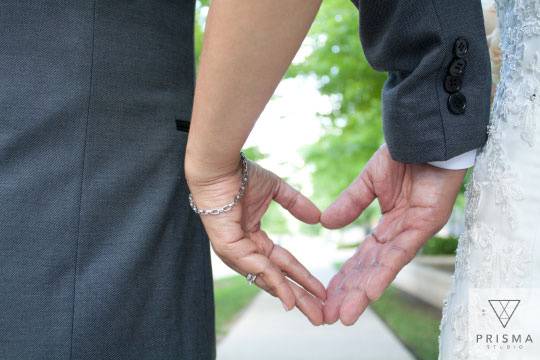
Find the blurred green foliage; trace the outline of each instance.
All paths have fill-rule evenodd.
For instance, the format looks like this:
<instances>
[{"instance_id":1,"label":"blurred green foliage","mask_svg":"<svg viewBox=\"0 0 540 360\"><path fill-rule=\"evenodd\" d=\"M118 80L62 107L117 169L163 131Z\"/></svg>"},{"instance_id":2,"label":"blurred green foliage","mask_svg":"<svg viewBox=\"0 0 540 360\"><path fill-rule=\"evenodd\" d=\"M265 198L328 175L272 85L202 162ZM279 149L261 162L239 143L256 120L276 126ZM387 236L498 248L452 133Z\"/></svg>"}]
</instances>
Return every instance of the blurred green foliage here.
<instances>
[{"instance_id":1,"label":"blurred green foliage","mask_svg":"<svg viewBox=\"0 0 540 360\"><path fill-rule=\"evenodd\" d=\"M195 61L198 65L201 51L203 38L204 28L206 16L208 10L209 0L196 0L195 17L194 38L195 44L194 42L195 48Z\"/></svg>"},{"instance_id":2,"label":"blurred green foliage","mask_svg":"<svg viewBox=\"0 0 540 360\"><path fill-rule=\"evenodd\" d=\"M302 63L291 66L286 76L290 78L300 76L315 76L318 80L320 93L330 97L333 107L329 114L320 114L321 123L326 133L316 143L304 149L303 154L307 165L313 168L312 178L314 191L314 200L323 208L330 204L339 194L358 174L362 168L383 141L380 117L380 103L381 87L387 75L372 70L362 52L358 35L358 11L349 0L335 0L331 2L324 2L306 40L312 50ZM285 233L289 232L286 220L280 210L273 203L263 220L263 224L267 230L273 233ZM201 52L205 18L208 10L208 0L198 0L196 8L195 44L197 64ZM316 235L320 228L316 226L300 226L302 232ZM371 208L358 221L364 222L376 213ZM245 153L251 160L258 160L253 153Z\"/></svg>"},{"instance_id":3,"label":"blurred green foliage","mask_svg":"<svg viewBox=\"0 0 540 360\"><path fill-rule=\"evenodd\" d=\"M307 164L313 168L312 177L315 201L323 208L330 204L355 178L372 155L383 142L381 123L381 90L387 74L374 71L368 63L362 51L358 33L358 11L349 0L336 0L324 3L308 35L313 50L304 61L291 67L287 77L304 76L315 76L318 80L320 93L330 97L332 104L332 111L327 114L320 114L321 123L324 129L324 135L314 144L304 149L304 156ZM357 221L361 223L370 220L376 212L371 208Z\"/></svg>"},{"instance_id":4,"label":"blurred green foliage","mask_svg":"<svg viewBox=\"0 0 540 360\"><path fill-rule=\"evenodd\" d=\"M286 76L290 78L299 77L316 77L320 93L331 98L332 109L329 113L318 114L325 133L317 142L303 149L303 155L307 165L312 169L313 199L321 208L325 208L353 181L376 150L384 142L381 118L381 90L387 74L374 71L366 60L362 50L358 34L358 11L350 0L324 1L305 42L312 50L302 62L291 66ZM278 208L273 204L264 219L265 228L274 233L285 233L289 232L286 220ZM200 56L203 28L206 14L208 10L208 0L198 0L196 10L196 25L195 36L196 60ZM358 225L371 222L380 214L375 203L354 223ZM316 235L320 227L300 225L302 232ZM464 202L461 194L456 205L462 209Z\"/></svg>"},{"instance_id":5,"label":"blurred green foliage","mask_svg":"<svg viewBox=\"0 0 540 360\"><path fill-rule=\"evenodd\" d=\"M438 237L436 236L427 241L423 246L421 250L420 254L425 255L455 255L458 244L458 239L455 237Z\"/></svg>"},{"instance_id":6,"label":"blurred green foliage","mask_svg":"<svg viewBox=\"0 0 540 360\"><path fill-rule=\"evenodd\" d=\"M250 147L242 149L242 151L249 160L254 161L258 161L263 159L267 157L268 155L260 151L258 147Z\"/></svg>"}]
</instances>

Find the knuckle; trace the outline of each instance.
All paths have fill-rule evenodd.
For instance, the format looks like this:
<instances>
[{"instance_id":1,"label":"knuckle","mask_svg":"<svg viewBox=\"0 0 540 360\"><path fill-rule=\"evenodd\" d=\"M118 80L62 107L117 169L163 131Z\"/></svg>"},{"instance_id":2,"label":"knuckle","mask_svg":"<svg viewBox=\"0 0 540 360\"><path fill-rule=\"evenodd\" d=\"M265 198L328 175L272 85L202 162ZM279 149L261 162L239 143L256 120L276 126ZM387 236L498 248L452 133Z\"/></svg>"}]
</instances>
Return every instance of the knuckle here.
<instances>
[{"instance_id":1,"label":"knuckle","mask_svg":"<svg viewBox=\"0 0 540 360\"><path fill-rule=\"evenodd\" d=\"M223 242L219 243L215 245L215 250L217 254L223 257L232 258L233 258L237 250L235 244L233 243Z\"/></svg>"},{"instance_id":2,"label":"knuckle","mask_svg":"<svg viewBox=\"0 0 540 360\"><path fill-rule=\"evenodd\" d=\"M225 257L227 252L225 244L218 242L216 243L212 243L212 246L215 253L220 257Z\"/></svg>"},{"instance_id":3,"label":"knuckle","mask_svg":"<svg viewBox=\"0 0 540 360\"><path fill-rule=\"evenodd\" d=\"M301 291L296 297L299 302L302 302L306 300L309 300L309 296L305 291Z\"/></svg>"},{"instance_id":4,"label":"knuckle","mask_svg":"<svg viewBox=\"0 0 540 360\"><path fill-rule=\"evenodd\" d=\"M290 255L289 255L285 257L284 263L285 267L289 269L294 268L296 266L296 262L294 258Z\"/></svg>"},{"instance_id":5,"label":"knuckle","mask_svg":"<svg viewBox=\"0 0 540 360\"><path fill-rule=\"evenodd\" d=\"M281 248L279 245L275 244L271 241L270 241L265 250L266 255L267 253L268 258L271 258L277 255L278 250L281 250Z\"/></svg>"},{"instance_id":6,"label":"knuckle","mask_svg":"<svg viewBox=\"0 0 540 360\"><path fill-rule=\"evenodd\" d=\"M261 268L261 272L265 274L267 274L273 270L273 266L271 262L267 259L262 263Z\"/></svg>"},{"instance_id":7,"label":"knuckle","mask_svg":"<svg viewBox=\"0 0 540 360\"><path fill-rule=\"evenodd\" d=\"M295 207L298 202L300 197L300 193L295 190L293 190L293 193L285 200L284 207L285 209L289 210Z\"/></svg>"},{"instance_id":8,"label":"knuckle","mask_svg":"<svg viewBox=\"0 0 540 360\"><path fill-rule=\"evenodd\" d=\"M268 291L273 294L275 294L277 290L277 286L274 284L269 284L267 287Z\"/></svg>"},{"instance_id":9,"label":"knuckle","mask_svg":"<svg viewBox=\"0 0 540 360\"><path fill-rule=\"evenodd\" d=\"M286 287L288 283L287 282L286 278L284 276L280 276L278 280L277 281L277 286L281 288L282 288Z\"/></svg>"}]
</instances>

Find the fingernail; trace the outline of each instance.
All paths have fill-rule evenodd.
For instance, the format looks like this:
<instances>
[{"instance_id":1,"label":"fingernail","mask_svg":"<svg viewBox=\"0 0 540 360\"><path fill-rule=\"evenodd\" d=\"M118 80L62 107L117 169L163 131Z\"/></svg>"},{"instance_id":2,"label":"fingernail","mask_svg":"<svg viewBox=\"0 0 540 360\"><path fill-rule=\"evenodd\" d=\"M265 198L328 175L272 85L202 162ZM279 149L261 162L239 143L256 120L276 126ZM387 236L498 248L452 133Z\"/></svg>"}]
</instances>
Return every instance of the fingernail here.
<instances>
[{"instance_id":1,"label":"fingernail","mask_svg":"<svg viewBox=\"0 0 540 360\"><path fill-rule=\"evenodd\" d=\"M283 309L284 307L285 311L289 311L292 309L288 308L289 307L285 304L286 303L282 301Z\"/></svg>"}]
</instances>

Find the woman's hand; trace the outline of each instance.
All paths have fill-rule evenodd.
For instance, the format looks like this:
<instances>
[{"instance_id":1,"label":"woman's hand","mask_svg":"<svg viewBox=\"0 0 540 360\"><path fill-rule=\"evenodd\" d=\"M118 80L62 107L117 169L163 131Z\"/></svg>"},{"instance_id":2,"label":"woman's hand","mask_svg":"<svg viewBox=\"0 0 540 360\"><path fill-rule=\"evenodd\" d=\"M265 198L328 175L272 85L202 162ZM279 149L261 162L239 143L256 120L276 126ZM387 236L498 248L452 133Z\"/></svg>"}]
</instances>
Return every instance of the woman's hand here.
<instances>
[{"instance_id":1,"label":"woman's hand","mask_svg":"<svg viewBox=\"0 0 540 360\"><path fill-rule=\"evenodd\" d=\"M323 323L323 305L326 295L325 287L287 250L275 244L260 227L261 219L273 199L298 219L309 224L319 223L321 211L309 200L273 173L248 160L248 182L244 197L228 212L217 215L202 215L201 218L215 252L228 266L244 276L250 273L257 276L255 283L272 295L279 297L285 309L290 310L296 305L315 326ZM201 209L215 208L230 203L239 190L241 182L241 168L239 160L237 166L229 171L206 172L203 167L196 164L187 156L185 169L187 181L195 203Z\"/></svg>"}]
</instances>

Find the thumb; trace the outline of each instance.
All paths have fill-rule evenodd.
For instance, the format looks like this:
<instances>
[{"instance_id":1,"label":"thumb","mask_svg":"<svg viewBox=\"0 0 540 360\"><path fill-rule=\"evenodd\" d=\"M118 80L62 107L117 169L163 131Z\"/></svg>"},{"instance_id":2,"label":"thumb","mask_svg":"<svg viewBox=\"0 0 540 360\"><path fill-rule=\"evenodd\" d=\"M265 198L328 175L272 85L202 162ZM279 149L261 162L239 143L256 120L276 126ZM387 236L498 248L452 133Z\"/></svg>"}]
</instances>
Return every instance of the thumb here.
<instances>
[{"instance_id":1,"label":"thumb","mask_svg":"<svg viewBox=\"0 0 540 360\"><path fill-rule=\"evenodd\" d=\"M371 181L364 170L340 195L321 215L321 224L328 229L334 229L343 227L351 223L360 216L360 215L371 203L376 198L372 186Z\"/></svg>"},{"instance_id":2,"label":"thumb","mask_svg":"<svg viewBox=\"0 0 540 360\"><path fill-rule=\"evenodd\" d=\"M279 177L279 181L274 194L273 199L292 214L295 217L299 220L309 224L317 224L320 220L321 212L314 203Z\"/></svg>"}]
</instances>

